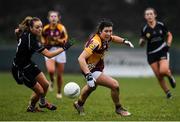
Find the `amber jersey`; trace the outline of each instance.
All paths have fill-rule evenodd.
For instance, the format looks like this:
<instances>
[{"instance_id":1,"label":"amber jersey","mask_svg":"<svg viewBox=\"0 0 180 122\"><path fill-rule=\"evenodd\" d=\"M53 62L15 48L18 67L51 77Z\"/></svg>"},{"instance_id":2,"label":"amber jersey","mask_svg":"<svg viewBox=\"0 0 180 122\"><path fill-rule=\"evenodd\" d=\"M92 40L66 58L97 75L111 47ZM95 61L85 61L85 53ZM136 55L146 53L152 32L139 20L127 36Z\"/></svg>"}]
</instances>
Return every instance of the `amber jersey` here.
<instances>
[{"instance_id":1,"label":"amber jersey","mask_svg":"<svg viewBox=\"0 0 180 122\"><path fill-rule=\"evenodd\" d=\"M60 23L54 28L52 28L48 23L45 27L44 25L42 36L43 34L43 37L45 41L45 46L48 47L60 46L62 47L67 39L68 37L65 27L61 24ZM55 39L53 38L59 38L63 40L65 41L62 43L59 42Z\"/></svg>"},{"instance_id":2,"label":"amber jersey","mask_svg":"<svg viewBox=\"0 0 180 122\"><path fill-rule=\"evenodd\" d=\"M109 41L110 43L111 39L106 41L102 40L98 34L95 34L93 37L88 40L85 46L85 49L83 49L92 55L86 59L86 61L88 65L88 67L91 72L98 71L102 71L104 68L104 57L105 53L107 50L109 46Z\"/></svg>"},{"instance_id":3,"label":"amber jersey","mask_svg":"<svg viewBox=\"0 0 180 122\"><path fill-rule=\"evenodd\" d=\"M167 28L164 24L164 23L157 21L155 26L156 27L152 28L147 24L142 28L141 33L141 38L145 38L143 39L147 40L147 54L152 54L160 51L166 46L166 42L165 38L166 38L168 32L169 32Z\"/></svg>"}]
</instances>

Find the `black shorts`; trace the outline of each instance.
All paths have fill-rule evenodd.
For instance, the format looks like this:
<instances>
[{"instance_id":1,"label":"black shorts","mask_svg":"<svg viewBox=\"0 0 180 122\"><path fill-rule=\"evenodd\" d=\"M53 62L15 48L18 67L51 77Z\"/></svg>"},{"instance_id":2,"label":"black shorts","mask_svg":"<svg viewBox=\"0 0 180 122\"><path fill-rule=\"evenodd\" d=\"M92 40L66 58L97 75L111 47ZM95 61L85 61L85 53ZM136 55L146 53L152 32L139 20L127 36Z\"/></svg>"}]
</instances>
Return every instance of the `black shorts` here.
<instances>
[{"instance_id":1,"label":"black shorts","mask_svg":"<svg viewBox=\"0 0 180 122\"><path fill-rule=\"evenodd\" d=\"M27 87L32 88L33 88L37 81L35 79L36 77L41 71L37 66L36 64L32 63L27 66L24 68L20 68L15 64L13 63L11 71L12 71L12 74L14 78L18 84L25 84Z\"/></svg>"},{"instance_id":2,"label":"black shorts","mask_svg":"<svg viewBox=\"0 0 180 122\"><path fill-rule=\"evenodd\" d=\"M168 54L169 52L161 50L161 51L151 54L148 54L147 56L147 60L149 64L151 64L157 61L159 61L163 59L167 59L168 58Z\"/></svg>"}]
</instances>

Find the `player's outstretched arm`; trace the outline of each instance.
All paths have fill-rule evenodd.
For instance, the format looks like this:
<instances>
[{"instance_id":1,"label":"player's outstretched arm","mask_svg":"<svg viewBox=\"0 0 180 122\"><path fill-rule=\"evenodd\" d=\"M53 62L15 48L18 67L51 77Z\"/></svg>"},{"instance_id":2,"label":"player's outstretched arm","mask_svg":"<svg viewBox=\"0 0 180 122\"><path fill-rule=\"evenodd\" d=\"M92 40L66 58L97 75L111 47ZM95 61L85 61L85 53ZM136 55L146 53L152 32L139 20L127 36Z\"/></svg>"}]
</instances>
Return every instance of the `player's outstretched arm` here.
<instances>
[{"instance_id":1,"label":"player's outstretched arm","mask_svg":"<svg viewBox=\"0 0 180 122\"><path fill-rule=\"evenodd\" d=\"M53 51L50 51L45 48L41 53L42 54L47 57L50 58L51 58L55 56L64 51L64 49L63 48L59 48Z\"/></svg>"},{"instance_id":2,"label":"player's outstretched arm","mask_svg":"<svg viewBox=\"0 0 180 122\"><path fill-rule=\"evenodd\" d=\"M113 35L112 37L112 41L117 43L124 44L132 48L134 48L134 45L128 40L124 38L117 36Z\"/></svg>"}]
</instances>

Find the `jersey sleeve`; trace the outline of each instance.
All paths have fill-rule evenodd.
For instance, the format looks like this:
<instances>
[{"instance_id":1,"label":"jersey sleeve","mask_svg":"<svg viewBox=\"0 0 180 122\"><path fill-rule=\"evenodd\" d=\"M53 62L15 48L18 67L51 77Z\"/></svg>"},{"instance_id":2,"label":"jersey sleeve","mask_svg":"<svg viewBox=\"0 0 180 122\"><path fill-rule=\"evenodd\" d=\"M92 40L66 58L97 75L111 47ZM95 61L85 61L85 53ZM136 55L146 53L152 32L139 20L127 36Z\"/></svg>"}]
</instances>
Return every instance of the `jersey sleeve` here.
<instances>
[{"instance_id":1,"label":"jersey sleeve","mask_svg":"<svg viewBox=\"0 0 180 122\"><path fill-rule=\"evenodd\" d=\"M84 50L91 54L97 49L98 49L99 45L100 45L98 41L96 40L89 40L91 41L87 42Z\"/></svg>"},{"instance_id":2,"label":"jersey sleeve","mask_svg":"<svg viewBox=\"0 0 180 122\"><path fill-rule=\"evenodd\" d=\"M68 36L65 26L61 24L58 24L57 27L58 29L62 34L60 38L66 40L68 39Z\"/></svg>"},{"instance_id":3,"label":"jersey sleeve","mask_svg":"<svg viewBox=\"0 0 180 122\"><path fill-rule=\"evenodd\" d=\"M46 48L41 44L39 40L37 40L35 36L31 36L30 39L30 43L29 44L31 49L35 51L40 53L41 52Z\"/></svg>"}]
</instances>

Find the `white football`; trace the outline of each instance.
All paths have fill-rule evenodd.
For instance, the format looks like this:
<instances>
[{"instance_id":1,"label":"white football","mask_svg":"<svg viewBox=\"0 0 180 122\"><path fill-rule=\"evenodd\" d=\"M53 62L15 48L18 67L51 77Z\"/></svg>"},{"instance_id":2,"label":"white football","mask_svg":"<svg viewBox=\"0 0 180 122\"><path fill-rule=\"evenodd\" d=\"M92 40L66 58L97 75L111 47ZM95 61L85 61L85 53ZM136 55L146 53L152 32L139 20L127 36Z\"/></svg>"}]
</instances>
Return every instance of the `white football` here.
<instances>
[{"instance_id":1,"label":"white football","mask_svg":"<svg viewBox=\"0 0 180 122\"><path fill-rule=\"evenodd\" d=\"M70 98L75 98L79 96L80 92L80 88L78 84L74 82L71 82L67 83L64 87L64 95Z\"/></svg>"}]
</instances>

